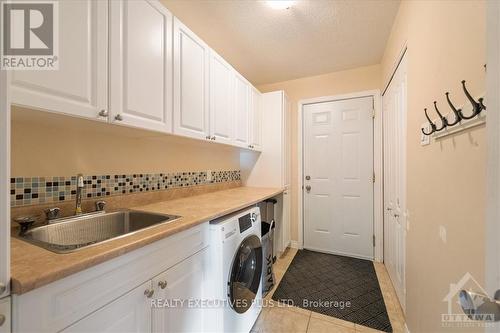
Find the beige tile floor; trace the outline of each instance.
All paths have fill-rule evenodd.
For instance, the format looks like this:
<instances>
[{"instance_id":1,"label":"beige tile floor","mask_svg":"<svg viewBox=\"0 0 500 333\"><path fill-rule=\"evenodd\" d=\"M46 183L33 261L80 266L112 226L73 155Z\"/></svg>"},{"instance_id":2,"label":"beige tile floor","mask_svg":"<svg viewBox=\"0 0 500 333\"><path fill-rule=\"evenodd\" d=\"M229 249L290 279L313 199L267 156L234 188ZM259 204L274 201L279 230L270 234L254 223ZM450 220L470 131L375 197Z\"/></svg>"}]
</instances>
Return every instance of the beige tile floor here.
<instances>
[{"instance_id":1,"label":"beige tile floor","mask_svg":"<svg viewBox=\"0 0 500 333\"><path fill-rule=\"evenodd\" d=\"M310 333L320 333L324 332L337 333L376 332L381 332L370 328L349 322L296 307L289 307L283 306L271 299L273 292L281 280L297 251L296 249L289 249L286 254L276 261L274 268L277 282L275 288L266 296L265 301L274 306L264 307L257 321L252 329L252 333L264 333L268 332L277 333L285 332ZM375 268L388 313L394 333L401 333L405 332L404 327L405 319L401 308L385 267L382 263L375 263Z\"/></svg>"}]
</instances>

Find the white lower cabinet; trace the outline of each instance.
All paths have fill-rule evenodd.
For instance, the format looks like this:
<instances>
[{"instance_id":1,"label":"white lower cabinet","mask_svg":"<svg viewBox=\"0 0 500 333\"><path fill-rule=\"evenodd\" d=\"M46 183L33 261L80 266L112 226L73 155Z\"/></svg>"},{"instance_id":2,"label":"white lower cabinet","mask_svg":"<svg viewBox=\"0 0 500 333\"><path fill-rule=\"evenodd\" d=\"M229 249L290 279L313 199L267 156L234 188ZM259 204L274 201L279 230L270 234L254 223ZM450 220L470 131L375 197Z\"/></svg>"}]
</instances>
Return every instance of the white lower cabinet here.
<instances>
[{"instance_id":1,"label":"white lower cabinet","mask_svg":"<svg viewBox=\"0 0 500 333\"><path fill-rule=\"evenodd\" d=\"M79 332L83 333L96 332L114 332L118 333L127 332L136 332L138 333L151 332L151 315L152 311L149 298L145 294L145 290L151 290L151 281L149 281L127 293L109 304L81 320L75 324L62 331L66 333L75 333Z\"/></svg>"},{"instance_id":2,"label":"white lower cabinet","mask_svg":"<svg viewBox=\"0 0 500 333\"><path fill-rule=\"evenodd\" d=\"M153 332L203 332L205 326L204 315L204 311L196 301L204 299L207 293L206 286L208 280L207 277L208 248L205 249L159 275L152 280L153 286L155 293L153 297L157 299L158 307L153 309ZM164 301L173 302L168 304Z\"/></svg>"},{"instance_id":3,"label":"white lower cabinet","mask_svg":"<svg viewBox=\"0 0 500 333\"><path fill-rule=\"evenodd\" d=\"M206 268L208 248L195 254L122 296L64 330L63 333L114 332L203 332L204 326L203 309L196 304L196 300L202 300L206 292Z\"/></svg>"},{"instance_id":4,"label":"white lower cabinet","mask_svg":"<svg viewBox=\"0 0 500 333\"><path fill-rule=\"evenodd\" d=\"M154 307L155 303L160 304L159 300L181 299L192 300L203 299L207 289L207 284L208 222L207 222L83 271L21 295L13 295L12 318L13 327L12 332L168 332L199 332L204 330L204 317L201 308L181 307Z\"/></svg>"}]
</instances>

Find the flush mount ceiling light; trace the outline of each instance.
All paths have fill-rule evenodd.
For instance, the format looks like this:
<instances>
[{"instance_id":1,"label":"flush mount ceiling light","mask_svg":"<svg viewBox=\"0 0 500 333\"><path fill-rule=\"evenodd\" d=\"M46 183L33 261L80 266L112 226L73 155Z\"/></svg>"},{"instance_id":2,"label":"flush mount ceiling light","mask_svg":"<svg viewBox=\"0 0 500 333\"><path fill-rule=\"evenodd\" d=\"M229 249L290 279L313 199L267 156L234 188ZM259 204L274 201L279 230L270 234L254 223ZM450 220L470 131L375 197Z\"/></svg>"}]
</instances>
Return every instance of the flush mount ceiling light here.
<instances>
[{"instance_id":1,"label":"flush mount ceiling light","mask_svg":"<svg viewBox=\"0 0 500 333\"><path fill-rule=\"evenodd\" d=\"M269 6L274 9L289 9L291 8L295 1L281 0L268 0L266 1L268 5Z\"/></svg>"}]
</instances>

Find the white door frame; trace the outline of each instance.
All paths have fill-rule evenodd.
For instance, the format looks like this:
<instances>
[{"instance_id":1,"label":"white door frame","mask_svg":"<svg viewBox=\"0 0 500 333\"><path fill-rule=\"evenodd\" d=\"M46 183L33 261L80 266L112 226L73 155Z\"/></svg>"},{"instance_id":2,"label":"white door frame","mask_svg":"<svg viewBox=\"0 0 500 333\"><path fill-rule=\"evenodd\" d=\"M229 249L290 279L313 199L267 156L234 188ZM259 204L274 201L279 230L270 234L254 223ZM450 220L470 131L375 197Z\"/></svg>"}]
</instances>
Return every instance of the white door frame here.
<instances>
[{"instance_id":1,"label":"white door frame","mask_svg":"<svg viewBox=\"0 0 500 333\"><path fill-rule=\"evenodd\" d=\"M500 108L500 21L500 2L496 1L487 1L487 96L486 104L489 110L494 112L488 112L486 127L488 152L487 159L487 181L486 226L485 262L486 266L486 289L490 296L493 296L495 292L500 286L500 260L499 256L500 246L499 242L500 238L500 123L500 116L498 112ZM498 322L494 327L488 328L486 332L497 332L500 325Z\"/></svg>"},{"instance_id":2,"label":"white door frame","mask_svg":"<svg viewBox=\"0 0 500 333\"><path fill-rule=\"evenodd\" d=\"M0 294L0 298L10 294L10 212L10 139L11 129L10 102L10 72L5 70L0 70L0 161L0 237L0 283L6 284L6 290Z\"/></svg>"},{"instance_id":3,"label":"white door frame","mask_svg":"<svg viewBox=\"0 0 500 333\"><path fill-rule=\"evenodd\" d=\"M298 198L298 247L302 250L304 242L303 195L303 161L304 157L303 152L303 109L304 105L311 104L366 97L373 97L374 105L374 115L375 113L374 124L373 140L374 148L374 170L375 174L374 193L374 232L375 238L374 257L375 261L383 262L383 165L382 114L380 90L376 90L363 91L354 93L314 98L300 100L298 103L298 186L297 190Z\"/></svg>"}]
</instances>

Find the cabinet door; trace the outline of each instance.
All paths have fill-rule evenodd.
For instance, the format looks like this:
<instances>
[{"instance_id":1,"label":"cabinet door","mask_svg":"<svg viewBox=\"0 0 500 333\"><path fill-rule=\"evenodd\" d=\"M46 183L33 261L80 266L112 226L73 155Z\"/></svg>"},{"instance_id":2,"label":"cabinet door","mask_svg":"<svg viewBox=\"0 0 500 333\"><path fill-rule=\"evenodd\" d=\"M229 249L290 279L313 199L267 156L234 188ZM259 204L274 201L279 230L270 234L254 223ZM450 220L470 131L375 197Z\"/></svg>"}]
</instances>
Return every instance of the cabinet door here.
<instances>
[{"instance_id":1,"label":"cabinet door","mask_svg":"<svg viewBox=\"0 0 500 333\"><path fill-rule=\"evenodd\" d=\"M262 145L262 98L260 92L256 89L252 87L251 90L251 104L249 121L250 145L252 149L260 150Z\"/></svg>"},{"instance_id":2,"label":"cabinet door","mask_svg":"<svg viewBox=\"0 0 500 333\"><path fill-rule=\"evenodd\" d=\"M210 58L210 135L212 140L225 143L231 143L233 139L233 102L233 91L234 69L218 55L212 51Z\"/></svg>"},{"instance_id":3,"label":"cabinet door","mask_svg":"<svg viewBox=\"0 0 500 333\"><path fill-rule=\"evenodd\" d=\"M76 0L72 1L59 1L59 54L58 58L59 70L12 71L11 85L12 89L12 103L27 107L77 116L107 121L107 117L98 116L101 110L106 111L108 107L107 92L108 87L107 76L108 70L107 65L108 61L107 56L108 43L107 28L108 3L104 1L84 0Z\"/></svg>"},{"instance_id":4,"label":"cabinet door","mask_svg":"<svg viewBox=\"0 0 500 333\"><path fill-rule=\"evenodd\" d=\"M249 119L250 89L249 84L240 75L236 75L234 84L235 94L234 93L235 100L234 104L235 114L234 124L235 134L235 139L234 141L236 145L244 147L249 147L249 132L248 134L249 126Z\"/></svg>"},{"instance_id":5,"label":"cabinet door","mask_svg":"<svg viewBox=\"0 0 500 333\"><path fill-rule=\"evenodd\" d=\"M287 96L285 94L283 97L283 136L282 140L283 164L283 183L285 187L290 187L291 169L291 146L290 142L291 138L291 129L290 122L291 108L291 104Z\"/></svg>"},{"instance_id":6,"label":"cabinet door","mask_svg":"<svg viewBox=\"0 0 500 333\"><path fill-rule=\"evenodd\" d=\"M209 134L208 130L209 120L208 116L209 112L209 47L177 19L174 17L174 133L196 138L206 139Z\"/></svg>"},{"instance_id":7,"label":"cabinet door","mask_svg":"<svg viewBox=\"0 0 500 333\"><path fill-rule=\"evenodd\" d=\"M157 1L144 0L128 1L110 1L110 54L111 74L110 78L111 118L113 122L164 132L171 132L172 102L172 14Z\"/></svg>"},{"instance_id":8,"label":"cabinet door","mask_svg":"<svg viewBox=\"0 0 500 333\"><path fill-rule=\"evenodd\" d=\"M118 333L127 332L138 332L142 333L151 331L151 299L145 295L145 290L151 290L151 281L148 281L105 306L62 331L66 333L73 332L79 332L83 333L90 332L114 332Z\"/></svg>"},{"instance_id":9,"label":"cabinet door","mask_svg":"<svg viewBox=\"0 0 500 333\"><path fill-rule=\"evenodd\" d=\"M153 279L153 286L155 289L156 298L167 301L184 300L183 305L179 302L166 305L159 302L159 307L153 309L153 332L203 332L205 327L204 309L196 305L193 301L206 299L207 295L206 286L208 282L207 273L208 247L169 269Z\"/></svg>"}]
</instances>

